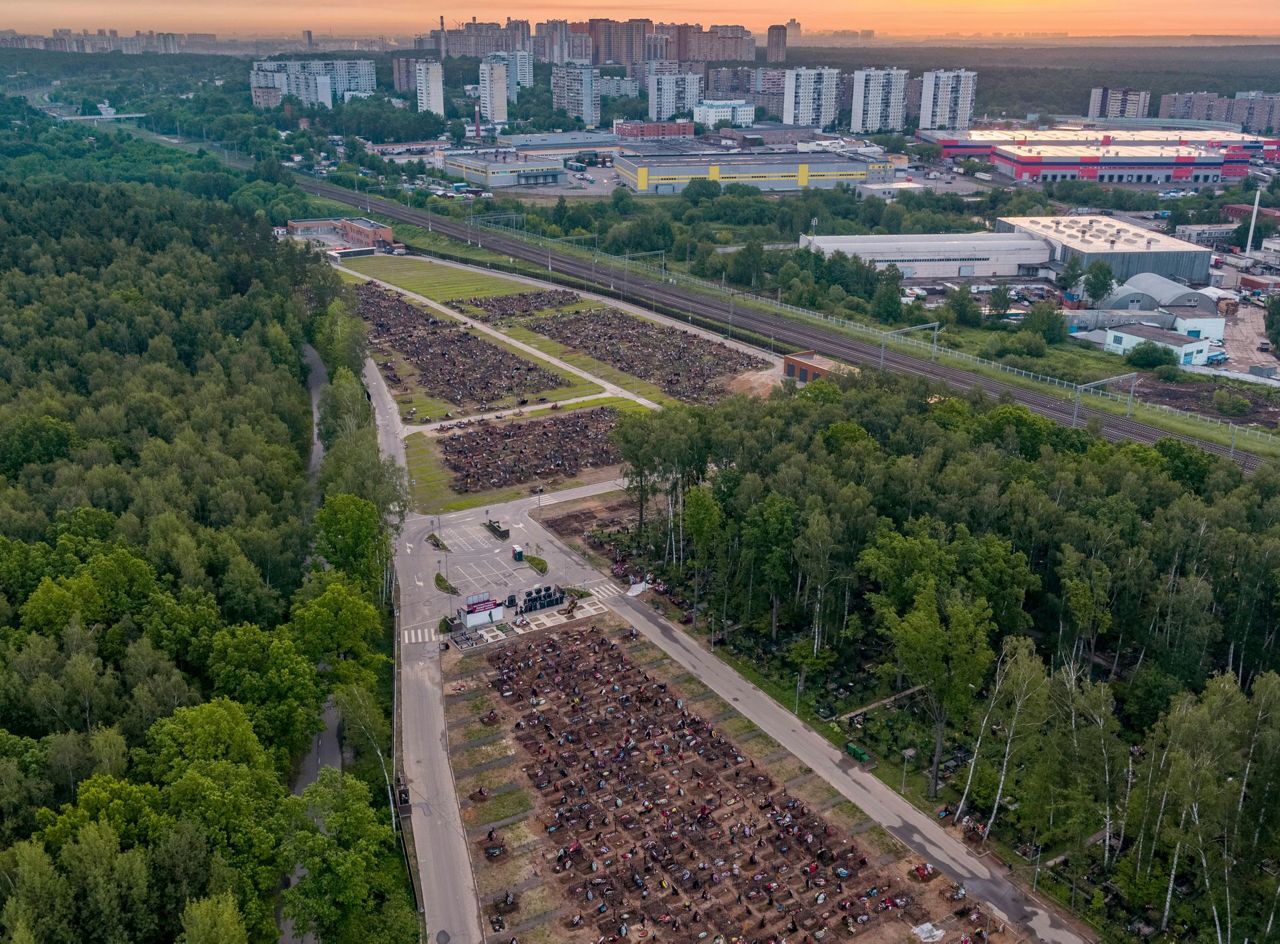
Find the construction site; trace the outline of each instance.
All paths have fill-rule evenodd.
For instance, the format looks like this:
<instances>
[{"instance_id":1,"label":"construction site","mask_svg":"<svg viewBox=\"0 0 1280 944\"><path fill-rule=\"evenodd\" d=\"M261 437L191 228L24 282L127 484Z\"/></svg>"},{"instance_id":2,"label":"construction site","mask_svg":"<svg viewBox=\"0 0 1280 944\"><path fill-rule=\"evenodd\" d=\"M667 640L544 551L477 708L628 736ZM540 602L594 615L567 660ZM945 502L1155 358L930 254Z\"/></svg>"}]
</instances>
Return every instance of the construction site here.
<instances>
[{"instance_id":1,"label":"construction site","mask_svg":"<svg viewBox=\"0 0 1280 944\"><path fill-rule=\"evenodd\" d=\"M445 662L451 751L489 942L646 941L734 944L859 940L885 944L909 940L931 942L1016 941L1017 936L932 865L906 855L905 848L788 753L618 620L602 615L523 635Z\"/></svg>"}]
</instances>

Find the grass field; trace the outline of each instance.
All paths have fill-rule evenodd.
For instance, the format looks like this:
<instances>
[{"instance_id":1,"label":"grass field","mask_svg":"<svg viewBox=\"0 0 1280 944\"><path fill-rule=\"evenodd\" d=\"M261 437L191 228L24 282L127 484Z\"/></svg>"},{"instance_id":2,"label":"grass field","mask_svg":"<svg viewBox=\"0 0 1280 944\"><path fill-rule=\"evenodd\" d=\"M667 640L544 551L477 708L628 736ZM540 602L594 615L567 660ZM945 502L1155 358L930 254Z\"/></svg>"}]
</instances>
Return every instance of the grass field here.
<instances>
[{"instance_id":1,"label":"grass field","mask_svg":"<svg viewBox=\"0 0 1280 944\"><path fill-rule=\"evenodd\" d=\"M414 257L392 256L366 256L345 260L344 265L365 275L391 283L407 290L441 302L463 297L506 295L527 291L529 287L521 283L501 277L440 264Z\"/></svg>"}]
</instances>

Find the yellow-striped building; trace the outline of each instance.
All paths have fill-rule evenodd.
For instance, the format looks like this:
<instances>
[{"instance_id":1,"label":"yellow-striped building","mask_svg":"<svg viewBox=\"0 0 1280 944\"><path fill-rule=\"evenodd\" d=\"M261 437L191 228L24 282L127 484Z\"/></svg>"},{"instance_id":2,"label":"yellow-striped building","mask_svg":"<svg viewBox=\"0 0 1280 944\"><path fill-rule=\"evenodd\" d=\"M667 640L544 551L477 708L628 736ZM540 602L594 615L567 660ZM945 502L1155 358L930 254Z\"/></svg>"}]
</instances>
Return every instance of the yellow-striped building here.
<instances>
[{"instance_id":1,"label":"yellow-striped building","mask_svg":"<svg viewBox=\"0 0 1280 944\"><path fill-rule=\"evenodd\" d=\"M638 195L679 193L692 179L713 179L724 185L738 183L754 186L764 191L794 191L812 187L830 190L842 183L852 186L888 182L894 180L894 167L889 161L871 161L823 152L779 152L739 154L689 154L646 156L623 156L615 159L615 169L623 182Z\"/></svg>"}]
</instances>

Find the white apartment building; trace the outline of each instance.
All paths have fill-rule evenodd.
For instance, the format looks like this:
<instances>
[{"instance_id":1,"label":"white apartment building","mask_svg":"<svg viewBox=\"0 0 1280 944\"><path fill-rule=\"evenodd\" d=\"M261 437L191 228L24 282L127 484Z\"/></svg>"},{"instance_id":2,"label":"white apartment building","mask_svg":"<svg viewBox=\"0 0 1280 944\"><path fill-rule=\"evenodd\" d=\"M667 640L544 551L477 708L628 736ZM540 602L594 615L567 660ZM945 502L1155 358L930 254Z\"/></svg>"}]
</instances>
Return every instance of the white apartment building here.
<instances>
[{"instance_id":1,"label":"white apartment building","mask_svg":"<svg viewBox=\"0 0 1280 944\"><path fill-rule=\"evenodd\" d=\"M961 69L927 71L923 75L920 121L919 126L921 130L963 130L970 126L973 115L977 73Z\"/></svg>"},{"instance_id":2,"label":"white apartment building","mask_svg":"<svg viewBox=\"0 0 1280 944\"><path fill-rule=\"evenodd\" d=\"M886 131L901 131L905 128L907 87L909 76L908 70L891 68L883 69L857 69L853 74L851 133L872 133Z\"/></svg>"},{"instance_id":3,"label":"white apartment building","mask_svg":"<svg viewBox=\"0 0 1280 944\"><path fill-rule=\"evenodd\" d=\"M699 102L693 109L694 121L710 130L722 122L729 122L736 127L748 127L755 123L755 106L744 100L710 100Z\"/></svg>"},{"instance_id":4,"label":"white apartment building","mask_svg":"<svg viewBox=\"0 0 1280 944\"><path fill-rule=\"evenodd\" d=\"M429 112L443 117L445 113L444 104L442 63L435 61L421 61L415 66L417 105L418 112Z\"/></svg>"},{"instance_id":5,"label":"white apartment building","mask_svg":"<svg viewBox=\"0 0 1280 944\"><path fill-rule=\"evenodd\" d=\"M599 70L590 66L574 65L553 66L552 73L552 105L554 109L562 109L571 116L581 118L588 127L596 127L600 120L600 101Z\"/></svg>"},{"instance_id":6,"label":"white apartment building","mask_svg":"<svg viewBox=\"0 0 1280 944\"><path fill-rule=\"evenodd\" d=\"M833 124L836 120L838 101L839 70L834 68L811 68L786 69L783 99L783 124L823 128Z\"/></svg>"},{"instance_id":7,"label":"white apartment building","mask_svg":"<svg viewBox=\"0 0 1280 944\"><path fill-rule=\"evenodd\" d=\"M508 100L510 96L510 73L508 63L503 60L494 61L487 59L480 64L479 75L479 102L481 115L485 120L496 123L505 123L508 119Z\"/></svg>"},{"instance_id":8,"label":"white apartment building","mask_svg":"<svg viewBox=\"0 0 1280 944\"><path fill-rule=\"evenodd\" d=\"M675 75L650 75L648 83L649 117L650 121L665 121L674 115L693 111L695 107L702 98L702 76L694 73L686 73Z\"/></svg>"},{"instance_id":9,"label":"white apartment building","mask_svg":"<svg viewBox=\"0 0 1280 944\"><path fill-rule=\"evenodd\" d=\"M1096 87L1092 89L1087 114L1088 118L1146 118L1150 110L1150 91L1127 88Z\"/></svg>"},{"instance_id":10,"label":"white apartment building","mask_svg":"<svg viewBox=\"0 0 1280 944\"><path fill-rule=\"evenodd\" d=\"M271 60L254 62L250 75L250 89L277 89L282 96L296 96L305 104L332 108L334 96L339 96L345 100L355 95L367 95L376 91L376 76L374 62L370 60ZM255 103L260 96L255 95Z\"/></svg>"}]
</instances>

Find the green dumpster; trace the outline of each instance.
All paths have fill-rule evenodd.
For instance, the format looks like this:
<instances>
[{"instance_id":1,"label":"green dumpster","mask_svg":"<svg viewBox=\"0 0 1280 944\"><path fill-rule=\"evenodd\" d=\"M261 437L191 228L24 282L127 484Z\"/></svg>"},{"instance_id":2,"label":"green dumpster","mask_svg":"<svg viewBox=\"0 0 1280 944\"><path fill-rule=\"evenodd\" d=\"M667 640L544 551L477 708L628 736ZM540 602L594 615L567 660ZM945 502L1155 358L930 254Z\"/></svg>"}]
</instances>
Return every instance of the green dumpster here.
<instances>
[{"instance_id":1,"label":"green dumpster","mask_svg":"<svg viewBox=\"0 0 1280 944\"><path fill-rule=\"evenodd\" d=\"M856 760L861 763L866 763L870 758L868 753L863 749L853 742L846 742L845 747L845 751Z\"/></svg>"}]
</instances>

